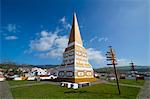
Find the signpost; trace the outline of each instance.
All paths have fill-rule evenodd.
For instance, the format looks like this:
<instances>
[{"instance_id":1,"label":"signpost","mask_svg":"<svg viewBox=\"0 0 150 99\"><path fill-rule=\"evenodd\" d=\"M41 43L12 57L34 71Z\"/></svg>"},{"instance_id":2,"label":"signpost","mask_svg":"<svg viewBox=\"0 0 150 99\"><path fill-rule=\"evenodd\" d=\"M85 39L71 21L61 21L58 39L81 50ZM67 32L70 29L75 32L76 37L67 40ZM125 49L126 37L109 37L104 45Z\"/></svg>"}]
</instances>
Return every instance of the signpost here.
<instances>
[{"instance_id":1,"label":"signpost","mask_svg":"<svg viewBox=\"0 0 150 99\"><path fill-rule=\"evenodd\" d=\"M118 80L117 73L115 65L117 65L117 63L115 53L113 49L112 50L112 46L109 46L109 49L106 55L107 59L107 61L109 61L111 62L106 65L113 65L116 78L117 86L119 94L120 95L121 94Z\"/></svg>"}]
</instances>

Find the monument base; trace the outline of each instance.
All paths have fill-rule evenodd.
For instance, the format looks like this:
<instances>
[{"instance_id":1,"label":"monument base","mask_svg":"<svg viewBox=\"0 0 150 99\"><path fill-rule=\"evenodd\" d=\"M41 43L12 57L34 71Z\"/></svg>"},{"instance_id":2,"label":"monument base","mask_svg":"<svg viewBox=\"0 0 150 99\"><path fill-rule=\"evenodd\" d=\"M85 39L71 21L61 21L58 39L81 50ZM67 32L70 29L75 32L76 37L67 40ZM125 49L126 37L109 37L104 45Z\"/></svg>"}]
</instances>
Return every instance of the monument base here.
<instances>
[{"instance_id":1,"label":"monument base","mask_svg":"<svg viewBox=\"0 0 150 99\"><path fill-rule=\"evenodd\" d=\"M85 82L94 82L98 79L96 78L92 77L94 78L58 78L59 81L64 82L70 82L74 83Z\"/></svg>"}]
</instances>

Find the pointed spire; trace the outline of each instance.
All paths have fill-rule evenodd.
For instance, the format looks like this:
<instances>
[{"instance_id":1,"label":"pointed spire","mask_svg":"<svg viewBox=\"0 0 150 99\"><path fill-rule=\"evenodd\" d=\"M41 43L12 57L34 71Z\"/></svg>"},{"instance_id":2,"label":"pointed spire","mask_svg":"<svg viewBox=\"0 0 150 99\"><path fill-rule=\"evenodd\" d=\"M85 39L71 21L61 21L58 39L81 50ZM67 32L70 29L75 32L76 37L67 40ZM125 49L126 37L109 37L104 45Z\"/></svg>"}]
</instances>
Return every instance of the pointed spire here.
<instances>
[{"instance_id":1,"label":"pointed spire","mask_svg":"<svg viewBox=\"0 0 150 99\"><path fill-rule=\"evenodd\" d=\"M68 44L73 43L71 42L76 42L82 45L83 45L82 38L81 37L79 28L77 19L76 14L77 13L74 13L73 18L72 26L70 35Z\"/></svg>"}]
</instances>

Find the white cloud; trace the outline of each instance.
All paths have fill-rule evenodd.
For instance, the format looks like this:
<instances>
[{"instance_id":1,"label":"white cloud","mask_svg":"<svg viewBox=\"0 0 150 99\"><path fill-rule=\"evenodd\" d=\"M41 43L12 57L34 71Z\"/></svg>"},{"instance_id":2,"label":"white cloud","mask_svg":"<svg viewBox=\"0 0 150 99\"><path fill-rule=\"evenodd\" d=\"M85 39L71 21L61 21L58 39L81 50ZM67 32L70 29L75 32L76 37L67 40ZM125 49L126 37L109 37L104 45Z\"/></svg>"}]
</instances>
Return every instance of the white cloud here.
<instances>
[{"instance_id":1,"label":"white cloud","mask_svg":"<svg viewBox=\"0 0 150 99\"><path fill-rule=\"evenodd\" d=\"M61 22L64 24L66 23L66 19L65 16L61 18L60 21Z\"/></svg>"},{"instance_id":2,"label":"white cloud","mask_svg":"<svg viewBox=\"0 0 150 99\"><path fill-rule=\"evenodd\" d=\"M41 31L41 36L44 37L48 36L49 33L46 31Z\"/></svg>"},{"instance_id":3,"label":"white cloud","mask_svg":"<svg viewBox=\"0 0 150 99\"><path fill-rule=\"evenodd\" d=\"M68 37L66 36L58 36L58 37L55 41L56 46L60 48L64 48L67 47Z\"/></svg>"},{"instance_id":4,"label":"white cloud","mask_svg":"<svg viewBox=\"0 0 150 99\"><path fill-rule=\"evenodd\" d=\"M119 59L117 60L118 66L129 66L130 61L126 59Z\"/></svg>"},{"instance_id":5,"label":"white cloud","mask_svg":"<svg viewBox=\"0 0 150 99\"><path fill-rule=\"evenodd\" d=\"M55 31L54 30L54 34L56 34L64 30L57 27Z\"/></svg>"},{"instance_id":6,"label":"white cloud","mask_svg":"<svg viewBox=\"0 0 150 99\"><path fill-rule=\"evenodd\" d=\"M94 37L89 41L92 42L97 39L97 36Z\"/></svg>"},{"instance_id":7,"label":"white cloud","mask_svg":"<svg viewBox=\"0 0 150 99\"><path fill-rule=\"evenodd\" d=\"M64 27L66 30L71 28L71 26L66 20L65 15L64 17L59 20L59 21L63 27L61 30L58 26L55 31L51 32L46 31L44 30L39 33L38 32L36 36L38 36L35 39L31 40L29 45L30 49L26 51L25 50L25 54L27 52L31 52L36 51L38 54L35 55L43 58L53 57L51 58L56 57L54 58L62 56L64 50L67 46L68 38L66 35L62 36L58 35L62 30L63 32ZM43 25L42 26L43 28Z\"/></svg>"},{"instance_id":8,"label":"white cloud","mask_svg":"<svg viewBox=\"0 0 150 99\"><path fill-rule=\"evenodd\" d=\"M61 18L60 21L62 24L64 28L68 30L69 29L71 29L71 25L66 21L66 17L65 16Z\"/></svg>"},{"instance_id":9,"label":"white cloud","mask_svg":"<svg viewBox=\"0 0 150 99\"><path fill-rule=\"evenodd\" d=\"M36 38L32 40L31 39L29 46L31 51L33 51L38 52L35 55L41 58L58 58L62 57L64 51L67 46L68 40L68 36L64 35L64 36L57 35L62 31L62 29L56 28L56 30L52 32L49 32L44 30L39 33L38 34ZM93 48L88 48L87 51L89 60L95 63L96 64L100 64L98 65L104 64L105 58L106 57L102 55L102 52ZM65 16L59 20L60 22L66 30L71 28L71 26L66 20ZM91 42L95 40L98 40L98 36L97 38L96 36L89 41ZM104 39L105 41L108 39Z\"/></svg>"},{"instance_id":10,"label":"white cloud","mask_svg":"<svg viewBox=\"0 0 150 99\"><path fill-rule=\"evenodd\" d=\"M62 57L64 51L67 46L68 39L67 36L57 36L59 37L55 40L54 44L55 48L49 51L46 55L49 57L53 57L54 58L58 57Z\"/></svg>"},{"instance_id":11,"label":"white cloud","mask_svg":"<svg viewBox=\"0 0 150 99\"><path fill-rule=\"evenodd\" d=\"M53 34L50 32L43 31L40 33L40 37L34 40L32 40L30 41L30 45L29 45L32 50L43 51L45 51L50 50L53 45L56 38L58 37L57 34Z\"/></svg>"},{"instance_id":12,"label":"white cloud","mask_svg":"<svg viewBox=\"0 0 150 99\"><path fill-rule=\"evenodd\" d=\"M103 56L101 51L96 50L92 48L88 48L87 51L89 60L93 61L97 64L103 64L105 60L105 56Z\"/></svg>"},{"instance_id":13,"label":"white cloud","mask_svg":"<svg viewBox=\"0 0 150 99\"><path fill-rule=\"evenodd\" d=\"M8 40L15 40L19 38L15 36L14 36L6 36L5 39Z\"/></svg>"},{"instance_id":14,"label":"white cloud","mask_svg":"<svg viewBox=\"0 0 150 99\"><path fill-rule=\"evenodd\" d=\"M64 48L56 48L52 50L47 53L46 54L47 57L57 58L58 57L62 57L64 50Z\"/></svg>"},{"instance_id":15,"label":"white cloud","mask_svg":"<svg viewBox=\"0 0 150 99\"><path fill-rule=\"evenodd\" d=\"M4 39L9 40L14 40L19 38L16 36L14 36L16 35L11 33L16 33L20 32L18 28L21 26L14 24L7 24L6 26L2 26L0 30L0 32L2 35Z\"/></svg>"},{"instance_id":16,"label":"white cloud","mask_svg":"<svg viewBox=\"0 0 150 99\"><path fill-rule=\"evenodd\" d=\"M14 33L19 32L18 28L19 26L15 24L7 24L7 26L1 28L5 31L6 31Z\"/></svg>"},{"instance_id":17,"label":"white cloud","mask_svg":"<svg viewBox=\"0 0 150 99\"><path fill-rule=\"evenodd\" d=\"M92 42L96 40L98 40L100 42L104 41L105 42L109 41L108 40L108 38L106 37L99 38L96 36L94 37L89 41Z\"/></svg>"},{"instance_id":18,"label":"white cloud","mask_svg":"<svg viewBox=\"0 0 150 99\"><path fill-rule=\"evenodd\" d=\"M42 53L37 53L39 54L35 55L41 58L55 58L62 57L64 51L67 46L68 38L67 36L61 36L56 33L53 32L41 31L40 35L39 35L40 37L36 39L31 41L30 44L30 49L40 52ZM89 60L93 61L97 64L101 64L104 63L105 58L102 54L101 51L96 50L92 48L88 48L87 51Z\"/></svg>"},{"instance_id":19,"label":"white cloud","mask_svg":"<svg viewBox=\"0 0 150 99\"><path fill-rule=\"evenodd\" d=\"M99 38L98 41L101 42L103 41L106 42L108 41L108 38L106 37L101 37L103 38Z\"/></svg>"},{"instance_id":20,"label":"white cloud","mask_svg":"<svg viewBox=\"0 0 150 99\"><path fill-rule=\"evenodd\" d=\"M39 53L37 56L44 58L49 57L55 57L62 56L63 50L64 52L65 47L67 47L67 44L68 40L67 36L59 36L57 33L60 31L57 29L52 33L53 32L41 31L41 32L39 36L39 37L34 40L31 40L29 45L31 50L42 52L43 53Z\"/></svg>"}]
</instances>

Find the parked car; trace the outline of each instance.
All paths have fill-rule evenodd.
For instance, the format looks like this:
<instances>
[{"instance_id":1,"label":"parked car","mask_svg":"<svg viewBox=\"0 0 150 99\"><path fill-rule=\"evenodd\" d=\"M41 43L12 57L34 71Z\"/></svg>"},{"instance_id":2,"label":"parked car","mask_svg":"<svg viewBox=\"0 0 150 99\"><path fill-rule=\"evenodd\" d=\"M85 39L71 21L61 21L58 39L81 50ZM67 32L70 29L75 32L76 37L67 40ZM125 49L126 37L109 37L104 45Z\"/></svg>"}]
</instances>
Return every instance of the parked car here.
<instances>
[{"instance_id":1,"label":"parked car","mask_svg":"<svg viewBox=\"0 0 150 99\"><path fill-rule=\"evenodd\" d=\"M2 75L0 75L0 81L4 81L5 79L6 78Z\"/></svg>"},{"instance_id":2,"label":"parked car","mask_svg":"<svg viewBox=\"0 0 150 99\"><path fill-rule=\"evenodd\" d=\"M12 80L22 80L22 77L16 77Z\"/></svg>"},{"instance_id":3,"label":"parked car","mask_svg":"<svg viewBox=\"0 0 150 99\"><path fill-rule=\"evenodd\" d=\"M51 79L49 75L40 75L40 80L50 80Z\"/></svg>"},{"instance_id":4,"label":"parked car","mask_svg":"<svg viewBox=\"0 0 150 99\"><path fill-rule=\"evenodd\" d=\"M110 80L116 80L116 78L114 77L110 77Z\"/></svg>"},{"instance_id":5,"label":"parked car","mask_svg":"<svg viewBox=\"0 0 150 99\"><path fill-rule=\"evenodd\" d=\"M52 78L52 80L57 78L57 76L52 75L48 76L50 75L40 75L40 80L51 80Z\"/></svg>"},{"instance_id":6,"label":"parked car","mask_svg":"<svg viewBox=\"0 0 150 99\"><path fill-rule=\"evenodd\" d=\"M49 75L50 79L56 79L58 77L54 75L50 75L50 77Z\"/></svg>"},{"instance_id":7,"label":"parked car","mask_svg":"<svg viewBox=\"0 0 150 99\"><path fill-rule=\"evenodd\" d=\"M35 80L35 77L28 77L27 81L28 80L32 80L31 81Z\"/></svg>"}]
</instances>

